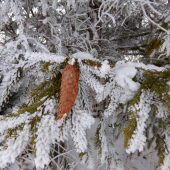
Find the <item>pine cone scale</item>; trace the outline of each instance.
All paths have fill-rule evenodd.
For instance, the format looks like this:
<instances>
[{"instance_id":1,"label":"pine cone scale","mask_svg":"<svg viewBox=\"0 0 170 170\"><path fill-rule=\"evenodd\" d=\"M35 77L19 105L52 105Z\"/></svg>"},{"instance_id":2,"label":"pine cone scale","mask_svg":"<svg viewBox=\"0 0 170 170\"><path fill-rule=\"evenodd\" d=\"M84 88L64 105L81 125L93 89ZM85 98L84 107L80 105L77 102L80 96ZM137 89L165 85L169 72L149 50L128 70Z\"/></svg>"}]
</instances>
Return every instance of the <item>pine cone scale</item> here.
<instances>
[{"instance_id":1,"label":"pine cone scale","mask_svg":"<svg viewBox=\"0 0 170 170\"><path fill-rule=\"evenodd\" d=\"M59 104L57 119L58 120L59 120L64 117L62 116L66 113L68 115L72 108L76 99L78 91L79 73L79 72L75 64L73 65L71 65L67 63L63 71L61 83L61 88Z\"/></svg>"}]
</instances>

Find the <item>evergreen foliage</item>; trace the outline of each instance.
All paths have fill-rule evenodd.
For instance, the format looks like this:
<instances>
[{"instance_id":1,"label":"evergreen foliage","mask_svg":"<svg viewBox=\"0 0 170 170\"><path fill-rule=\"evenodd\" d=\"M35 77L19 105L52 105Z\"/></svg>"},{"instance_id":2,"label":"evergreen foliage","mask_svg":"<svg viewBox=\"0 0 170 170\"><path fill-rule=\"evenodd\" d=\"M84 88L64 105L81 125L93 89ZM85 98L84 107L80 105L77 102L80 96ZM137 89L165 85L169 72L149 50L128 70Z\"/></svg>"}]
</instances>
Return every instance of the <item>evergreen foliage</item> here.
<instances>
[{"instance_id":1,"label":"evergreen foliage","mask_svg":"<svg viewBox=\"0 0 170 170\"><path fill-rule=\"evenodd\" d=\"M138 134L140 137L137 138L142 142L137 141L137 149L141 152L143 149L144 144L141 143L146 142L146 138L141 136L144 134L145 128L150 125L145 124L142 130L143 130L141 135L138 128L140 125L149 119L150 114L149 113L151 110L151 105L154 105L155 109L154 117L151 117L151 119L155 119L159 113L163 111L160 108L160 104L158 106L158 101L161 103L162 107L167 108L164 114L168 115L170 110L169 109L169 84L168 84L170 73L170 72L169 68L164 71L159 72L157 71L148 71L144 70L143 77L144 75L144 80L138 92L130 103L129 105L128 114L129 117L128 126L123 129L123 133L125 136L124 147L128 149L128 152L135 152L134 148L135 145L133 140ZM149 143L154 141L152 140L156 140L156 145L155 149L158 151L159 161L159 166L163 164L164 164L165 155L166 149L165 134L164 134L167 130L169 126L168 123L163 123L165 115L162 115L162 119L159 120L158 127L155 126L157 123L154 124L153 131L154 134L150 142L148 138ZM147 115L141 115L141 113L140 113L142 109L146 109L145 111ZM141 108L141 105L144 100L143 104L145 108ZM157 130L155 129L159 129L160 127L161 133ZM129 149L130 146L134 147L133 148ZM166 116L166 121L168 121L168 119ZM145 141L142 141L142 137L143 139ZM141 127L140 126L140 131L141 131ZM142 119L144 120L139 120ZM163 125L164 127L161 126Z\"/></svg>"},{"instance_id":2,"label":"evergreen foliage","mask_svg":"<svg viewBox=\"0 0 170 170\"><path fill-rule=\"evenodd\" d=\"M170 169L170 67L170 42L169 25L170 21L169 12L169 3L161 0L152 1L92 0L87 1L71 0L41 0L37 1L33 0L28 1L14 0L1 0L0 5L0 169L64 169L73 170L80 167L87 169L95 169L122 170L126 168L130 168L129 157L133 157L138 151L138 156L150 151L151 145L159 160L155 167L165 170ZM62 74L64 68L70 58L76 61L76 65L79 70L79 81L77 98L67 118L59 125L57 120ZM124 148L120 145L124 139Z\"/></svg>"}]
</instances>

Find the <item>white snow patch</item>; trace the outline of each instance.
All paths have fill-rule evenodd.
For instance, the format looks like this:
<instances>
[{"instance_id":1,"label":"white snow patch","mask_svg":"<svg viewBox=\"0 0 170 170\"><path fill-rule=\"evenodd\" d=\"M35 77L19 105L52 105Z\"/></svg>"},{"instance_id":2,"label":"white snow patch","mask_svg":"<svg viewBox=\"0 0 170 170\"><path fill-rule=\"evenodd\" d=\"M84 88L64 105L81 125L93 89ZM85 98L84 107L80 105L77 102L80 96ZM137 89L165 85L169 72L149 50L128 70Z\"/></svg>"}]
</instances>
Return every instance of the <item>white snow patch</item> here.
<instances>
[{"instance_id":1,"label":"white snow patch","mask_svg":"<svg viewBox=\"0 0 170 170\"><path fill-rule=\"evenodd\" d=\"M64 121L67 116L67 114L65 112L63 116L61 119L57 120L57 126L60 127Z\"/></svg>"},{"instance_id":2,"label":"white snow patch","mask_svg":"<svg viewBox=\"0 0 170 170\"><path fill-rule=\"evenodd\" d=\"M130 90L135 91L137 91L139 89L140 85L138 82L135 82L131 79L134 78L137 72L137 68L135 67L141 68L147 70L152 70L163 71L164 69L163 67L159 67L152 65L146 65L142 63L138 63L130 62L125 63L125 61L118 61L115 66L116 67L112 69L114 70L116 77L115 75L115 80L119 86L120 85L122 88L126 88L126 86L128 86Z\"/></svg>"},{"instance_id":3,"label":"white snow patch","mask_svg":"<svg viewBox=\"0 0 170 170\"><path fill-rule=\"evenodd\" d=\"M72 59L69 59L68 64L73 65L75 63L75 59L74 58L70 58Z\"/></svg>"},{"instance_id":4,"label":"white snow patch","mask_svg":"<svg viewBox=\"0 0 170 170\"><path fill-rule=\"evenodd\" d=\"M107 63L109 63L106 59L103 63L102 61L102 65L100 69L101 75L99 76L104 77L105 77L105 75L109 73L110 69L110 65Z\"/></svg>"},{"instance_id":5,"label":"white snow patch","mask_svg":"<svg viewBox=\"0 0 170 170\"><path fill-rule=\"evenodd\" d=\"M95 59L94 58L90 53L85 52L79 52L72 54L71 58L79 59L84 60L84 59L97 60Z\"/></svg>"}]
</instances>

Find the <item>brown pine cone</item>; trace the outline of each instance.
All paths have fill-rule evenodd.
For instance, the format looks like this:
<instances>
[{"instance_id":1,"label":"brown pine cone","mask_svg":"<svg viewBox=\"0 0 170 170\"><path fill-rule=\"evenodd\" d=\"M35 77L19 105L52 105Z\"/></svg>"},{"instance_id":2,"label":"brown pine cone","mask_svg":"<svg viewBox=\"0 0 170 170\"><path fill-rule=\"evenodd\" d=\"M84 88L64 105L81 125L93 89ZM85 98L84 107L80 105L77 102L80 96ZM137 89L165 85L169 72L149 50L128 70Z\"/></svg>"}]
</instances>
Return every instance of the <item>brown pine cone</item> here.
<instances>
[{"instance_id":1,"label":"brown pine cone","mask_svg":"<svg viewBox=\"0 0 170 170\"><path fill-rule=\"evenodd\" d=\"M74 62L73 66L72 63L71 58L68 63L66 65L63 71L61 83L61 88L59 104L57 119L58 120L63 119L61 118L65 119L68 115L72 108L76 99L78 91L79 73L79 72Z\"/></svg>"}]
</instances>

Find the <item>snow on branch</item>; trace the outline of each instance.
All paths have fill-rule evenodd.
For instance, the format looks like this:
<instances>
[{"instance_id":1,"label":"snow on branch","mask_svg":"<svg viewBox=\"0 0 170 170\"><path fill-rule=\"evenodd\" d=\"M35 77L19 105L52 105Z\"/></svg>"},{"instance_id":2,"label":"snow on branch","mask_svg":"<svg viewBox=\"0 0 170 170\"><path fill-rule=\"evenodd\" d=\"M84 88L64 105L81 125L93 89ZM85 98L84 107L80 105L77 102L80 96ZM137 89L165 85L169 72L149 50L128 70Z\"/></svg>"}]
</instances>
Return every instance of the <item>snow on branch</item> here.
<instances>
[{"instance_id":1,"label":"snow on branch","mask_svg":"<svg viewBox=\"0 0 170 170\"><path fill-rule=\"evenodd\" d=\"M78 153L85 152L87 149L87 143L88 145L86 134L86 130L87 128L91 128L91 125L94 124L95 121L91 114L88 113L87 110L83 110L83 108L80 102L81 101L80 96L80 90L79 93L75 102L75 104L72 110L73 110L72 121L72 127L71 132L70 134L73 140L74 144L76 147Z\"/></svg>"},{"instance_id":2,"label":"snow on branch","mask_svg":"<svg viewBox=\"0 0 170 170\"><path fill-rule=\"evenodd\" d=\"M164 41L161 47L161 51L165 51L165 49L168 56L170 55L170 35L165 35L163 39L164 39Z\"/></svg>"},{"instance_id":3,"label":"snow on branch","mask_svg":"<svg viewBox=\"0 0 170 170\"><path fill-rule=\"evenodd\" d=\"M90 67L87 68L88 70L99 77L103 78L107 77L110 71L110 66L108 61L106 60L102 62L101 63L99 68L98 68L96 63L96 66L94 68Z\"/></svg>"},{"instance_id":4,"label":"snow on branch","mask_svg":"<svg viewBox=\"0 0 170 170\"><path fill-rule=\"evenodd\" d=\"M0 112L4 106L5 108L5 106L8 102L10 98L10 96L12 96L11 92L12 93L13 93L17 92L20 86L19 80L21 76L21 68L19 67L18 69L14 70L14 69L7 71L6 72L3 76L2 81L0 87Z\"/></svg>"},{"instance_id":5,"label":"snow on branch","mask_svg":"<svg viewBox=\"0 0 170 170\"><path fill-rule=\"evenodd\" d=\"M35 112L35 114L31 114L27 112L26 112L23 114L18 115L20 116L16 115L16 116L14 115L13 117L7 116L8 117L3 117L3 119L1 119L0 132L2 135L5 131L5 130L9 129L13 129L20 125L21 124L27 122L28 124L28 120L33 118L36 114Z\"/></svg>"},{"instance_id":6,"label":"snow on branch","mask_svg":"<svg viewBox=\"0 0 170 170\"><path fill-rule=\"evenodd\" d=\"M86 70L86 67L82 65L81 67L80 65L80 69L82 76L81 74L83 81L85 81L87 85L93 89L96 93L102 93L104 89L104 88L101 84L90 72L90 70L89 72L87 68Z\"/></svg>"},{"instance_id":7,"label":"snow on branch","mask_svg":"<svg viewBox=\"0 0 170 170\"><path fill-rule=\"evenodd\" d=\"M123 61L118 61L113 69L113 70L115 74L115 78L114 78L118 85L122 87L122 88L126 88L126 85L132 91L137 91L139 89L140 85L138 82L134 82L132 79L135 77L138 68L142 68L146 70L155 70L162 71L165 69L162 67L158 67L150 64L146 65L142 63L127 62Z\"/></svg>"},{"instance_id":8,"label":"snow on branch","mask_svg":"<svg viewBox=\"0 0 170 170\"><path fill-rule=\"evenodd\" d=\"M60 63L65 61L63 60L67 59L63 56L59 56L55 54L47 53L43 53L39 52L35 53L34 51L34 53L30 52L32 53L27 52L24 57L25 57L25 59L27 62L26 68L27 67L41 61L48 62L54 63L52 62Z\"/></svg>"},{"instance_id":9,"label":"snow on branch","mask_svg":"<svg viewBox=\"0 0 170 170\"><path fill-rule=\"evenodd\" d=\"M114 16L113 16L110 14L109 13L110 10L114 7L118 5L118 1L113 1L115 2L109 1L104 1L100 6L98 11L98 15L99 21L100 21L104 22L103 21L102 17L104 17L104 15L108 15L112 20L113 24L115 24L115 20ZM108 9L106 8L109 7Z\"/></svg>"},{"instance_id":10,"label":"snow on branch","mask_svg":"<svg viewBox=\"0 0 170 170\"><path fill-rule=\"evenodd\" d=\"M17 135L16 134L17 138L15 140L15 136L10 138L8 138L7 142L6 140L7 149L0 151L0 166L1 168L5 168L8 162L9 163L15 163L15 161L16 157L20 155L28 144L29 144L30 140L30 135L31 137L30 130L30 125L26 124L21 128L23 129L16 131Z\"/></svg>"},{"instance_id":11,"label":"snow on branch","mask_svg":"<svg viewBox=\"0 0 170 170\"><path fill-rule=\"evenodd\" d=\"M146 141L146 137L144 133L146 128L146 120L147 120L149 116L149 112L151 111L151 107L153 95L154 94L149 91L142 91L142 93L140 97L139 103L135 104L136 105L130 106L128 109L129 114L131 112L136 114L131 114L129 117L129 119L134 119L134 115L136 118L136 128L133 134L131 139L130 139L128 143L128 147L126 150L126 151L128 154L133 153L137 150L139 150L139 152L143 151Z\"/></svg>"},{"instance_id":12,"label":"snow on branch","mask_svg":"<svg viewBox=\"0 0 170 170\"><path fill-rule=\"evenodd\" d=\"M161 170L166 170L170 168L169 162L170 160L170 152L169 154L170 146L170 140L169 133L169 129L167 129L166 133L165 131L166 136L165 143L166 141L166 146L168 150L168 152L166 153L164 153L164 159L163 163L161 162L160 166Z\"/></svg>"},{"instance_id":13,"label":"snow on branch","mask_svg":"<svg viewBox=\"0 0 170 170\"><path fill-rule=\"evenodd\" d=\"M116 149L113 144L113 140L109 134L113 133L112 132L112 128L109 128L107 125L107 119L105 119L101 121L100 122L97 129L95 136L95 144L94 142L95 147L99 153L100 159L101 160L101 164L105 164L107 168L110 168L115 167L116 169L123 170L124 168L123 164L122 164L120 159L118 155L116 153Z\"/></svg>"},{"instance_id":14,"label":"snow on branch","mask_svg":"<svg viewBox=\"0 0 170 170\"><path fill-rule=\"evenodd\" d=\"M145 8L144 7L145 4L142 4L141 2L141 8L143 12L143 13L148 20L156 26L165 32L169 35L170 34L168 30L164 28L159 24L155 22L155 21L150 18L146 12Z\"/></svg>"}]
</instances>

